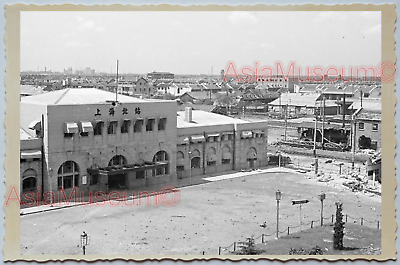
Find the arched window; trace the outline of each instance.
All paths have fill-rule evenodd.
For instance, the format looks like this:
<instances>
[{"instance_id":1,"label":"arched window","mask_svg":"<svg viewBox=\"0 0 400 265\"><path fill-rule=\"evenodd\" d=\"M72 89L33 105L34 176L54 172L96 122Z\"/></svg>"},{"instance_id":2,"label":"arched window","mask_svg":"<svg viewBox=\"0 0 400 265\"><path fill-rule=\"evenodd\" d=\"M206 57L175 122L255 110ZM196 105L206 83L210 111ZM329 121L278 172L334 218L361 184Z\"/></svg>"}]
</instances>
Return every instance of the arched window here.
<instances>
[{"instance_id":1,"label":"arched window","mask_svg":"<svg viewBox=\"0 0 400 265\"><path fill-rule=\"evenodd\" d=\"M179 151L177 153L177 160L180 159L184 159L184 155L183 152Z\"/></svg>"},{"instance_id":2,"label":"arched window","mask_svg":"<svg viewBox=\"0 0 400 265\"><path fill-rule=\"evenodd\" d=\"M108 166L114 166L123 165L127 164L127 161L125 157L121 155L115 155L109 162Z\"/></svg>"},{"instance_id":3,"label":"arched window","mask_svg":"<svg viewBox=\"0 0 400 265\"><path fill-rule=\"evenodd\" d=\"M200 160L201 162L200 153L196 148L195 150L191 151L190 155L191 163L191 168L200 168Z\"/></svg>"},{"instance_id":4,"label":"arched window","mask_svg":"<svg viewBox=\"0 0 400 265\"><path fill-rule=\"evenodd\" d=\"M252 147L248 150L247 155L247 160L257 160L257 152L255 148L253 147Z\"/></svg>"},{"instance_id":5,"label":"arched window","mask_svg":"<svg viewBox=\"0 0 400 265\"><path fill-rule=\"evenodd\" d=\"M159 151L154 155L153 160L153 162L167 162L164 166L156 168L157 169L153 170L153 174L154 176L161 175L165 175L169 174L169 162L168 164L169 158L168 153L167 153L164 151Z\"/></svg>"},{"instance_id":6,"label":"arched window","mask_svg":"<svg viewBox=\"0 0 400 265\"><path fill-rule=\"evenodd\" d=\"M224 146L222 150L222 164L227 164L231 163L232 155L229 147L228 146Z\"/></svg>"},{"instance_id":7,"label":"arched window","mask_svg":"<svg viewBox=\"0 0 400 265\"><path fill-rule=\"evenodd\" d=\"M212 147L210 147L207 151L207 166L215 166L216 164L217 157L216 154L216 149Z\"/></svg>"},{"instance_id":8,"label":"arched window","mask_svg":"<svg viewBox=\"0 0 400 265\"><path fill-rule=\"evenodd\" d=\"M79 186L79 168L77 164L73 161L66 161L59 167L58 172L58 189L68 189L73 187L74 186Z\"/></svg>"},{"instance_id":9,"label":"arched window","mask_svg":"<svg viewBox=\"0 0 400 265\"><path fill-rule=\"evenodd\" d=\"M36 191L37 174L35 170L33 169L29 169L24 172L22 177L23 181L22 188L23 193L29 191Z\"/></svg>"}]
</instances>

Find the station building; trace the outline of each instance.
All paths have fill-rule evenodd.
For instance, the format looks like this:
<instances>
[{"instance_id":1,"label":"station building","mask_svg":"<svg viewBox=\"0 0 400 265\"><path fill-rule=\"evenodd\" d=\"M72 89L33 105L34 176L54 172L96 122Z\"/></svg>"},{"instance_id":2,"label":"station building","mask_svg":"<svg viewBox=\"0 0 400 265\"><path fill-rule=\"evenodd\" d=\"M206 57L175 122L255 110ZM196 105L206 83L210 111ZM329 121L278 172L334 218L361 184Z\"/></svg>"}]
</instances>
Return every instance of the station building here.
<instances>
[{"instance_id":1,"label":"station building","mask_svg":"<svg viewBox=\"0 0 400 265\"><path fill-rule=\"evenodd\" d=\"M268 162L267 153L267 132L268 126L266 122L250 122L204 111L198 110L193 110L189 107L182 111L177 111L177 174L179 178L183 178L192 176L210 174L241 169L251 169L266 166Z\"/></svg>"},{"instance_id":2,"label":"station building","mask_svg":"<svg viewBox=\"0 0 400 265\"><path fill-rule=\"evenodd\" d=\"M86 195L100 191L108 193L114 190L121 190L173 182L178 178L208 174L245 168L254 168L267 165L267 122L249 122L203 111L193 111L190 107L183 112L177 112L177 105L176 101L160 100L145 100L96 89L74 89L70 88L29 97L22 98L20 104L21 143L21 193L34 190L38 186L42 194L50 191L57 195L62 189L68 197L74 188Z\"/></svg>"}]
</instances>

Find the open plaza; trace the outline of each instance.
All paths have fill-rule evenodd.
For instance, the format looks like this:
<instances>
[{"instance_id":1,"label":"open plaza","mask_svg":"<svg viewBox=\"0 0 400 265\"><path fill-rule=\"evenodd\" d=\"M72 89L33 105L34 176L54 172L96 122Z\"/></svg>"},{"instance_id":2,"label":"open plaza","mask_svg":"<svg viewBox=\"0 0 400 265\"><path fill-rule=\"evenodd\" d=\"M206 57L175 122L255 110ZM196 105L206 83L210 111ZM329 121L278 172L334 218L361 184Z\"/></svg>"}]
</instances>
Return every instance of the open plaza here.
<instances>
[{"instance_id":1,"label":"open plaza","mask_svg":"<svg viewBox=\"0 0 400 265\"><path fill-rule=\"evenodd\" d=\"M34 213L34 208L30 208L31 214L22 214L20 219L21 235L20 242L22 255L81 255L80 236L85 230L89 237L89 244L86 248L86 255L204 255L227 255L231 253L221 248L230 245L234 242L245 241L247 237L266 235L265 241L273 243L276 237L277 203L275 195L277 190L281 191L279 222L279 238L286 235L286 230L289 226L292 233L300 232L300 217L303 230L310 228L310 222L314 221L316 227L320 225L321 205L318 195L323 191L326 195L323 214L326 225L331 223L331 216L335 214L335 202L342 201L347 221L377 229L381 220L381 200L380 196L350 191L340 184L319 182L315 179L288 169L270 167L248 172L239 172L223 175L203 176L193 177L192 182L201 184L179 188L179 200L176 204L167 206L160 203L156 206L152 197L148 206L143 198L140 206L121 201L110 202L101 206L96 204L77 206L49 211ZM301 213L298 205L292 205L292 200L308 199L309 203L302 205ZM147 187L148 192L160 190L163 185ZM358 248L367 247L360 239ZM345 236L344 244L353 239ZM177 181L176 186L186 183ZM332 241L332 236L323 240ZM182 179L188 184L188 179ZM287 244L288 252L291 246Z\"/></svg>"}]
</instances>

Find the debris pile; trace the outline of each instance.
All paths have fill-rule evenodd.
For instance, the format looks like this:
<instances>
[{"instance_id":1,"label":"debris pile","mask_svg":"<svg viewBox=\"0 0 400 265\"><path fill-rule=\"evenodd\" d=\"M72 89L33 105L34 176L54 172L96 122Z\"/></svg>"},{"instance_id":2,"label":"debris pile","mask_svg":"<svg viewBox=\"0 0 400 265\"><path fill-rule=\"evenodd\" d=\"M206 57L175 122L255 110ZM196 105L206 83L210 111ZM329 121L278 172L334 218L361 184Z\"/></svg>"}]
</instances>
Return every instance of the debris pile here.
<instances>
[{"instance_id":1,"label":"debris pile","mask_svg":"<svg viewBox=\"0 0 400 265\"><path fill-rule=\"evenodd\" d=\"M375 181L369 180L367 176L365 176L353 173L346 177L345 178L350 180L342 183L344 186L348 187L351 191L356 192L364 192L364 193L368 192L373 193L377 195L381 195L381 185L380 183Z\"/></svg>"}]
</instances>

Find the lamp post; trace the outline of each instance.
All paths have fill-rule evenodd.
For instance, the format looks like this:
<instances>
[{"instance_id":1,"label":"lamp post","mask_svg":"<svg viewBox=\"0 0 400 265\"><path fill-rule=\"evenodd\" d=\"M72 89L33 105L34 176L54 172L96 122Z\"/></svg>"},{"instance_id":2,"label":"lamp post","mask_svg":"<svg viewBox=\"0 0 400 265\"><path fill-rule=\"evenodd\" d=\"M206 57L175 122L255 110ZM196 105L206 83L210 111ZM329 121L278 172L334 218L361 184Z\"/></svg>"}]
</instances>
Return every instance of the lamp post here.
<instances>
[{"instance_id":1,"label":"lamp post","mask_svg":"<svg viewBox=\"0 0 400 265\"><path fill-rule=\"evenodd\" d=\"M86 247L89 243L88 236L86 232L84 230L81 236L81 246L83 251L83 255L85 255L86 251Z\"/></svg>"},{"instance_id":2,"label":"lamp post","mask_svg":"<svg viewBox=\"0 0 400 265\"><path fill-rule=\"evenodd\" d=\"M281 165L281 152L279 151L275 152L278 154L278 166L280 169Z\"/></svg>"},{"instance_id":3,"label":"lamp post","mask_svg":"<svg viewBox=\"0 0 400 265\"><path fill-rule=\"evenodd\" d=\"M279 236L279 203L282 198L282 195L280 191L278 190L276 193L277 209L277 222L276 237L278 240Z\"/></svg>"},{"instance_id":4,"label":"lamp post","mask_svg":"<svg viewBox=\"0 0 400 265\"><path fill-rule=\"evenodd\" d=\"M190 151L188 151L189 165L189 172L190 184L192 183L191 179L192 175L192 169L191 160L191 156L192 152Z\"/></svg>"},{"instance_id":5,"label":"lamp post","mask_svg":"<svg viewBox=\"0 0 400 265\"><path fill-rule=\"evenodd\" d=\"M321 226L323 226L323 202L326 197L325 193L321 192L322 193L318 195L318 197L321 202Z\"/></svg>"}]
</instances>

